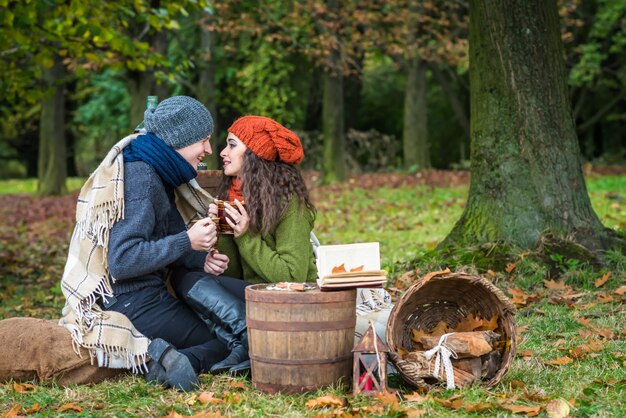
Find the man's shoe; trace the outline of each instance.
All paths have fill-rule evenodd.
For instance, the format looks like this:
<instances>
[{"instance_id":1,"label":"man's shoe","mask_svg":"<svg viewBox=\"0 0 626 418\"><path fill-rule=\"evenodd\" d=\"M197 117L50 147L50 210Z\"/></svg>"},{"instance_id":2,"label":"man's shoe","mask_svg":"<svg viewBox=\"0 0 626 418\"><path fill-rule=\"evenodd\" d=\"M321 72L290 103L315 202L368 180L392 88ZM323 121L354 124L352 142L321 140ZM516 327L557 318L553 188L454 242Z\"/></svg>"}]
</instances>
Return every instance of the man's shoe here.
<instances>
[{"instance_id":1,"label":"man's shoe","mask_svg":"<svg viewBox=\"0 0 626 418\"><path fill-rule=\"evenodd\" d=\"M162 339L158 338L152 341L148 347L148 354L152 359L152 363L156 363L151 367L155 370L151 374L149 365L149 372L151 377L156 375L156 381L160 383L165 387L172 387L178 390L187 392L192 390L199 382L196 373L193 368L187 357L178 351L170 344ZM158 369L159 364L163 369L164 373ZM159 381L164 380L165 385Z\"/></svg>"},{"instance_id":2,"label":"man's shoe","mask_svg":"<svg viewBox=\"0 0 626 418\"><path fill-rule=\"evenodd\" d=\"M240 344L232 349L230 354L223 360L213 365L210 370L210 374L218 374L229 371L234 367L239 367L243 363L247 361L249 362L248 349L244 345Z\"/></svg>"},{"instance_id":3,"label":"man's shoe","mask_svg":"<svg viewBox=\"0 0 626 418\"><path fill-rule=\"evenodd\" d=\"M162 386L165 388L171 387L167 381L166 374L165 370L162 365L157 362L153 360L147 364L148 371L143 375L146 381L150 383L154 383Z\"/></svg>"},{"instance_id":4,"label":"man's shoe","mask_svg":"<svg viewBox=\"0 0 626 418\"><path fill-rule=\"evenodd\" d=\"M237 365L232 367L228 370L228 374L231 376L237 376L249 373L251 369L251 363L249 359L248 359Z\"/></svg>"}]
</instances>

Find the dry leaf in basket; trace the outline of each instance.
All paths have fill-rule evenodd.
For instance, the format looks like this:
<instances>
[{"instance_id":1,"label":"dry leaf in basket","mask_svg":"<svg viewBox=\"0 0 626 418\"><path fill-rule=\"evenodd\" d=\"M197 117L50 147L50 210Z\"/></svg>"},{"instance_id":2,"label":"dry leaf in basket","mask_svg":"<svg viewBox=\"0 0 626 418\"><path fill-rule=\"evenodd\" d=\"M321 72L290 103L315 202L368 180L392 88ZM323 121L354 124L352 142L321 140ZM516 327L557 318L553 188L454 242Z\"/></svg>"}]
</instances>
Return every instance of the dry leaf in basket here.
<instances>
[{"instance_id":1,"label":"dry leaf in basket","mask_svg":"<svg viewBox=\"0 0 626 418\"><path fill-rule=\"evenodd\" d=\"M459 322L452 332L460 332L483 331L495 331L498 326L498 315L496 314L490 319L484 319L472 314L469 314Z\"/></svg>"}]
</instances>

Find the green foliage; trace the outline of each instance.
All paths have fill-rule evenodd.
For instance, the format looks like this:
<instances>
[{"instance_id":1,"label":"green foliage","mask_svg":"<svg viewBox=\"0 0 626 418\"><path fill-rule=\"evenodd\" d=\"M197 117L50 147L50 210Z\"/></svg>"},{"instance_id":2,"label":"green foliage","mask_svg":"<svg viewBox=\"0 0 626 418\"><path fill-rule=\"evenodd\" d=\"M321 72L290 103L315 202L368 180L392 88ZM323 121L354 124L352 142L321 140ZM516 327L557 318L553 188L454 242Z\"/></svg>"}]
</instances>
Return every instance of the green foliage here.
<instances>
[{"instance_id":1,"label":"green foliage","mask_svg":"<svg viewBox=\"0 0 626 418\"><path fill-rule=\"evenodd\" d=\"M80 93L89 98L75 111L72 128L76 139L75 152L75 161L79 175L87 175L95 169L112 146L127 133L127 128L129 124L129 117L130 99L126 86L119 73L112 71L106 71L93 77Z\"/></svg>"},{"instance_id":2,"label":"green foliage","mask_svg":"<svg viewBox=\"0 0 626 418\"><path fill-rule=\"evenodd\" d=\"M148 31L174 30L179 27L177 16L187 15L188 11L205 6L206 1L162 1L157 9L147 0L139 0L132 2L98 2L91 0L77 0L69 2L55 0L31 1L8 0L0 12L0 21L5 22L0 28L0 49L3 53L3 58L0 62L0 73L2 77L0 85L3 98L13 102L21 97L32 103L38 100L44 92L38 84L42 68L51 68L56 54L64 59L64 64L73 75L80 78L103 67L121 68L142 71L152 67L171 65L163 57L150 51L150 46L143 38Z\"/></svg>"},{"instance_id":3,"label":"green foliage","mask_svg":"<svg viewBox=\"0 0 626 418\"><path fill-rule=\"evenodd\" d=\"M303 108L293 108L292 103L296 97L296 90L292 89L290 80L303 75L294 73L295 65L290 61L290 57L280 45L273 45L261 38L254 40L249 40L241 45L242 49L239 53L239 58L243 60L241 67L234 74L227 90L228 104L240 114L255 114L262 115L279 120L288 127L303 119Z\"/></svg>"},{"instance_id":4,"label":"green foliage","mask_svg":"<svg viewBox=\"0 0 626 418\"><path fill-rule=\"evenodd\" d=\"M623 19L626 15L626 3L621 1L603 0L598 0L595 12L586 42L578 47L578 61L570 71L570 84L577 86L588 84L593 84L601 77L610 56L622 56L626 48L626 26ZM623 75L622 81L626 81Z\"/></svg>"}]
</instances>

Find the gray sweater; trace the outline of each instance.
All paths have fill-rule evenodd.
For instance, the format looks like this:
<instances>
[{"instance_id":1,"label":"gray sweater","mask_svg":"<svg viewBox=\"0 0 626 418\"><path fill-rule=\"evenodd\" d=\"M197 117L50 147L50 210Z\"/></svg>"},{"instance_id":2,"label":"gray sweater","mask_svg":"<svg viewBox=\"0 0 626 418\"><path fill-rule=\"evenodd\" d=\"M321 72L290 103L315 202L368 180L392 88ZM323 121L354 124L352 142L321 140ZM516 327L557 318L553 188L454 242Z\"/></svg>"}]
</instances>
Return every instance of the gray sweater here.
<instances>
[{"instance_id":1,"label":"gray sweater","mask_svg":"<svg viewBox=\"0 0 626 418\"><path fill-rule=\"evenodd\" d=\"M152 166L142 161L124 163L124 219L115 223L110 232L108 255L108 265L109 271L114 280L113 287L114 294L125 293L149 286L164 286L165 266L179 266L195 270L202 270L206 253L192 250L183 220L176 208L173 188L166 186Z\"/></svg>"}]
</instances>

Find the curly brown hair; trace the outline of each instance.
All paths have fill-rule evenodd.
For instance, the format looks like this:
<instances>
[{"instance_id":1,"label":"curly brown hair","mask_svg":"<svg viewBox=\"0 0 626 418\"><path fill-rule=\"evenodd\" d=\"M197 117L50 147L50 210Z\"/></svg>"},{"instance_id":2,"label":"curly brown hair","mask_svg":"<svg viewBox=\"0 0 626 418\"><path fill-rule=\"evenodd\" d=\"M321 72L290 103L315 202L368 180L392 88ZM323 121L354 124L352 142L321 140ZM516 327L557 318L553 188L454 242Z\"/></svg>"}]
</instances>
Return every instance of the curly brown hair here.
<instances>
[{"instance_id":1,"label":"curly brown hair","mask_svg":"<svg viewBox=\"0 0 626 418\"><path fill-rule=\"evenodd\" d=\"M306 185L299 171L296 166L278 161L270 161L260 158L249 149L244 152L244 162L241 174L242 190L246 209L250 217L250 233L268 235L274 232L293 198L298 199L301 214L307 209L315 218L316 210L310 199ZM231 176L223 176L216 192L220 199L226 199L232 180Z\"/></svg>"}]
</instances>

